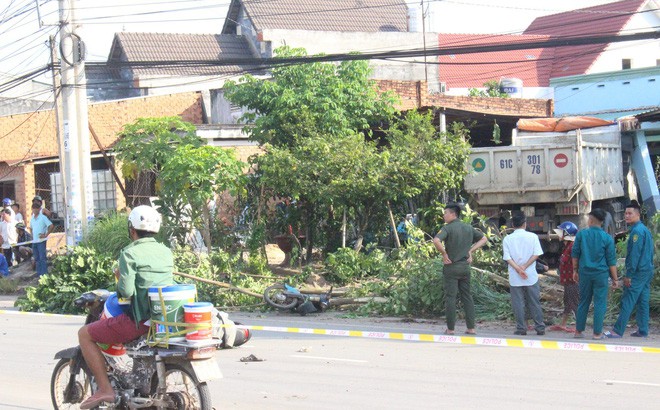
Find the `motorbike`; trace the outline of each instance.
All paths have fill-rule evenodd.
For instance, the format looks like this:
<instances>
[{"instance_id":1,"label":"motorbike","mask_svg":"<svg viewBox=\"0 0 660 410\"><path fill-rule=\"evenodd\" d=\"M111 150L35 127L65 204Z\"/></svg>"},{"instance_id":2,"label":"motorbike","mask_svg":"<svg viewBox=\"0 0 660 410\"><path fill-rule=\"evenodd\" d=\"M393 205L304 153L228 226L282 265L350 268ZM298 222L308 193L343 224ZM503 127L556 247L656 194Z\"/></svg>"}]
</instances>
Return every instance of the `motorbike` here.
<instances>
[{"instance_id":1,"label":"motorbike","mask_svg":"<svg viewBox=\"0 0 660 410\"><path fill-rule=\"evenodd\" d=\"M223 377L215 359L215 351L221 347L221 340L213 339L202 345L189 345L185 342L177 343L171 342L165 347L149 345L145 336L124 345L109 345L104 352L108 375L116 393L115 402L99 409L134 409L147 408L189 410L193 409L212 410L210 390L207 381ZM51 398L55 410L75 408L94 393L97 388L93 376L84 360L81 349L77 346L62 350L55 355L55 359L59 359L54 369L51 380ZM112 293L104 290L95 290L82 295L74 301L75 306L87 309L86 325L100 319L104 305ZM121 349L120 353L109 354L110 349Z\"/></svg>"},{"instance_id":2,"label":"motorbike","mask_svg":"<svg viewBox=\"0 0 660 410\"><path fill-rule=\"evenodd\" d=\"M269 286L265 289L263 297L265 302L269 305L277 309L284 310L290 310L299 313L302 317L308 313L323 312L329 307L333 287L325 294L304 294L296 288L286 283L280 283Z\"/></svg>"}]
</instances>

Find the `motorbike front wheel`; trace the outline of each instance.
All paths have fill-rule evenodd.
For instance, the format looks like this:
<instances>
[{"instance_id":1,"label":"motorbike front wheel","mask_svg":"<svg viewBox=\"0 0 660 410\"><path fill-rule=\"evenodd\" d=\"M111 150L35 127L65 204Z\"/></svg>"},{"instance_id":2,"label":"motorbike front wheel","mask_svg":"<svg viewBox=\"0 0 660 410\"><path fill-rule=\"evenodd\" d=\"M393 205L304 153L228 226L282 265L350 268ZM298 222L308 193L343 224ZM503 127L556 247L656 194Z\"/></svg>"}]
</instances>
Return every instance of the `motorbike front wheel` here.
<instances>
[{"instance_id":1,"label":"motorbike front wheel","mask_svg":"<svg viewBox=\"0 0 660 410\"><path fill-rule=\"evenodd\" d=\"M51 398L55 410L74 409L79 409L80 404L86 399L92 395L95 385L92 380L92 376L86 372L81 368L74 376L74 381L70 387L70 391L67 391L71 375L73 359L61 359L56 365L53 372L51 380Z\"/></svg>"},{"instance_id":2,"label":"motorbike front wheel","mask_svg":"<svg viewBox=\"0 0 660 410\"><path fill-rule=\"evenodd\" d=\"M206 410L212 410L210 387L204 382L198 383L189 371L181 367L174 365L166 365L166 394L174 403L174 408L178 410L187 410L191 409Z\"/></svg>"},{"instance_id":3,"label":"motorbike front wheel","mask_svg":"<svg viewBox=\"0 0 660 410\"><path fill-rule=\"evenodd\" d=\"M298 304L299 300L298 298L287 295L286 289L283 284L277 284L269 286L265 289L264 294L264 299L266 303L275 308L285 310L293 308Z\"/></svg>"}]
</instances>

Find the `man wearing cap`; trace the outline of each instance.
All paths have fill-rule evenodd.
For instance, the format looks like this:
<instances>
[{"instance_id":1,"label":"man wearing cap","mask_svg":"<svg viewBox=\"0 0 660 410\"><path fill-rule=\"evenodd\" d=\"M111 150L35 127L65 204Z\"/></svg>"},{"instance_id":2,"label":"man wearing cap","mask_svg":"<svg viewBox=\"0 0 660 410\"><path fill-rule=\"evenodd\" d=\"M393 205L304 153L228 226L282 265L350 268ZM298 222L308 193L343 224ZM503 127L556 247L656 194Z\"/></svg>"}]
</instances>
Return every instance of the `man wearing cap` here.
<instances>
[{"instance_id":1,"label":"man wearing cap","mask_svg":"<svg viewBox=\"0 0 660 410\"><path fill-rule=\"evenodd\" d=\"M31 246L14 246L14 256L17 263L19 263L23 260L29 260L32 256L33 252ZM27 231L24 223L19 221L16 225L17 239L17 243L32 242L32 237Z\"/></svg>"},{"instance_id":2,"label":"man wearing cap","mask_svg":"<svg viewBox=\"0 0 660 410\"><path fill-rule=\"evenodd\" d=\"M654 256L654 246L652 234L641 221L640 208L638 202L634 201L626 207L624 216L626 223L631 226L627 242L627 251L625 264L626 272L623 282L624 287L619 316L611 332L606 332L607 338L619 338L624 335L627 323L635 307L637 308L636 319L638 330L630 334L634 337L647 337L649 330L649 314L650 286L654 272L653 260Z\"/></svg>"},{"instance_id":3,"label":"man wearing cap","mask_svg":"<svg viewBox=\"0 0 660 410\"><path fill-rule=\"evenodd\" d=\"M12 204L12 200L9 198L4 198L3 201L3 209L8 210L10 214L12 220L15 220L15 213L11 206Z\"/></svg>"},{"instance_id":4,"label":"man wearing cap","mask_svg":"<svg viewBox=\"0 0 660 410\"><path fill-rule=\"evenodd\" d=\"M39 207L41 209L41 213L47 217L47 218L51 218L52 216L52 212L46 208L45 209L44 202L41 196L37 195L33 198L32 203L33 208L35 205Z\"/></svg>"},{"instance_id":5,"label":"man wearing cap","mask_svg":"<svg viewBox=\"0 0 660 410\"><path fill-rule=\"evenodd\" d=\"M566 327L569 317L576 314L579 301L579 285L574 279L573 275L574 269L571 254L576 235L578 231L578 227L572 222L567 221L560 224L554 231L563 242L564 248L559 260L559 268L560 284L564 286L563 299L564 309L560 325L552 326L550 330L556 330L565 331L573 333L576 329Z\"/></svg>"},{"instance_id":6,"label":"man wearing cap","mask_svg":"<svg viewBox=\"0 0 660 410\"><path fill-rule=\"evenodd\" d=\"M606 218L606 212L599 208L595 208L589 214L588 223L589 227L578 232L576 236L571 254L573 263L574 278L579 284L580 301L577 309L575 338L583 338L589 308L593 299L594 310L593 329L593 338L599 340L605 337L602 332L604 319L607 307L608 281L608 272L613 282L613 287L617 288L617 281L616 258L614 240L602 228L603 222Z\"/></svg>"}]
</instances>

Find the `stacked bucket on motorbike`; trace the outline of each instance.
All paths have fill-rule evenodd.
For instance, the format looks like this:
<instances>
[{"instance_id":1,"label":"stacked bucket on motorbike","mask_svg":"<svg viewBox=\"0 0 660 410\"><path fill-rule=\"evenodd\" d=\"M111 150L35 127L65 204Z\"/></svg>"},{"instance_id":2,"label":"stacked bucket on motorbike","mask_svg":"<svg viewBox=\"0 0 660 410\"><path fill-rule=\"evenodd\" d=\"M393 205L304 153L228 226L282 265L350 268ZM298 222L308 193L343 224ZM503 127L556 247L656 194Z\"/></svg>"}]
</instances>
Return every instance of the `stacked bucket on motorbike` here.
<instances>
[{"instance_id":1,"label":"stacked bucket on motorbike","mask_svg":"<svg viewBox=\"0 0 660 410\"><path fill-rule=\"evenodd\" d=\"M152 343L184 342L191 345L202 345L214 339L220 339L222 348L237 347L247 342L251 336L250 330L237 327L238 323L229 320L228 315L215 309L210 302L195 302L196 294L195 285L183 284L161 287L155 287L149 288L149 296L151 303L151 318L152 324L149 339Z\"/></svg>"},{"instance_id":2,"label":"stacked bucket on motorbike","mask_svg":"<svg viewBox=\"0 0 660 410\"><path fill-rule=\"evenodd\" d=\"M215 339L220 339L222 348L237 347L247 342L251 336L249 329L238 328L236 323L230 320L226 313L216 310L210 302L195 302L196 294L196 286L183 284L163 287L153 287L148 290L151 301L151 319L157 322L172 323L168 325L155 323L149 340L155 344L175 342L193 345L202 345ZM114 368L123 372L130 372L132 368L132 360L128 357L124 344L104 344L98 344L107 360ZM124 312L128 305L119 300L116 293L112 293L106 300L101 320L116 316ZM166 312L163 316L163 306Z\"/></svg>"}]
</instances>

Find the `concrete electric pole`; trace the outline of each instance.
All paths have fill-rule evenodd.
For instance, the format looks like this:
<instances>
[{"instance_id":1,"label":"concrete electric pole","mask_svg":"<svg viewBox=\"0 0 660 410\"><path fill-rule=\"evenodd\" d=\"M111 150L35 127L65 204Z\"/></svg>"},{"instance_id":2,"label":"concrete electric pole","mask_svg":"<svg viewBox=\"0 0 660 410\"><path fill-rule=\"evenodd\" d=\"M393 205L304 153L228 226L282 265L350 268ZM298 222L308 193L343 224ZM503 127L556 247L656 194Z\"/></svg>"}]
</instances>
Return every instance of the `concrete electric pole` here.
<instances>
[{"instance_id":1,"label":"concrete electric pole","mask_svg":"<svg viewBox=\"0 0 660 410\"><path fill-rule=\"evenodd\" d=\"M60 68L62 93L62 149L64 156L64 169L62 181L65 182L66 229L67 245L74 246L80 242L84 233L93 220L93 193L91 177L91 165L86 92L86 81L84 64L85 52L84 43L76 32L75 13L75 0L59 0L60 22L60 41L61 63Z\"/></svg>"}]
</instances>

